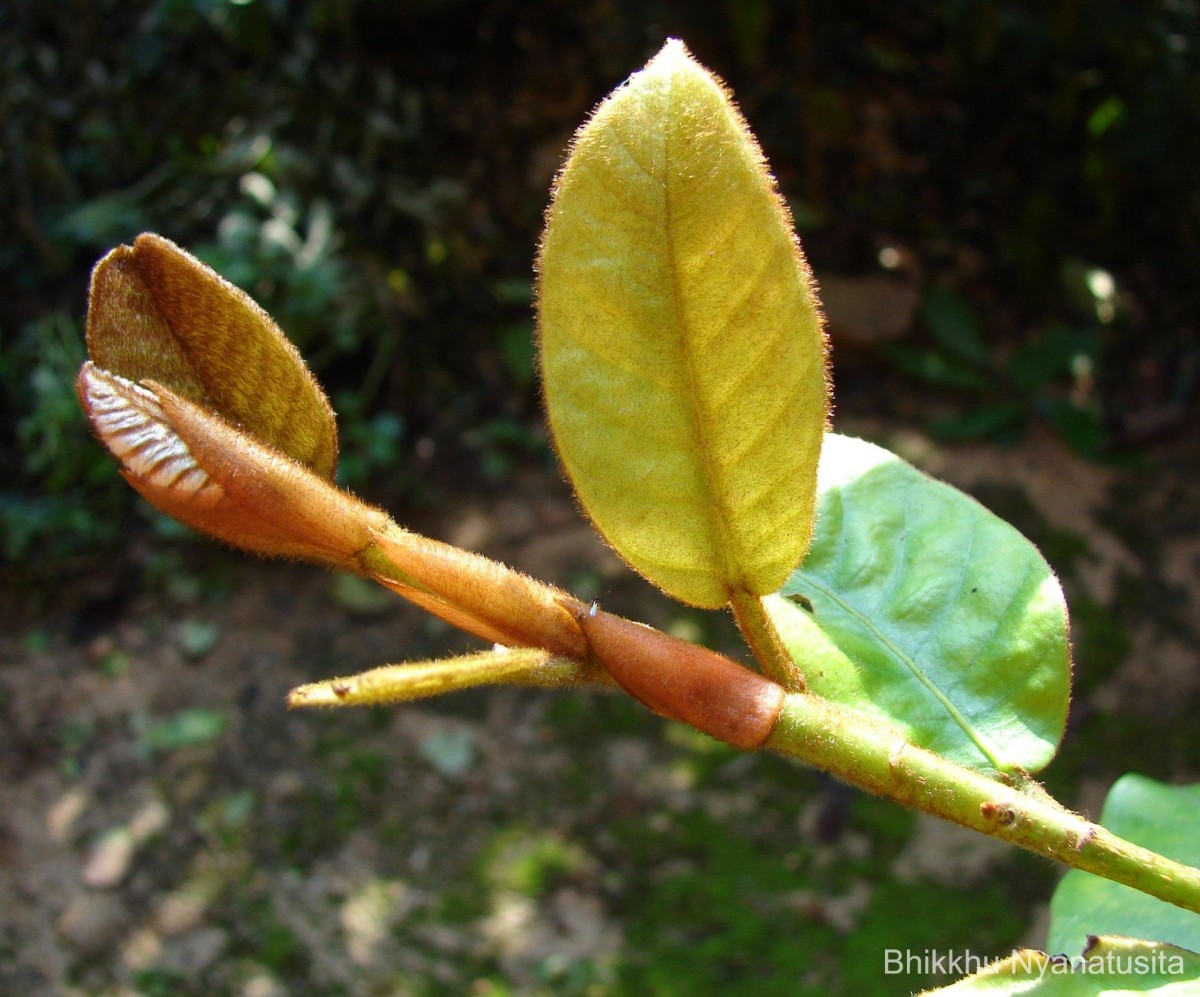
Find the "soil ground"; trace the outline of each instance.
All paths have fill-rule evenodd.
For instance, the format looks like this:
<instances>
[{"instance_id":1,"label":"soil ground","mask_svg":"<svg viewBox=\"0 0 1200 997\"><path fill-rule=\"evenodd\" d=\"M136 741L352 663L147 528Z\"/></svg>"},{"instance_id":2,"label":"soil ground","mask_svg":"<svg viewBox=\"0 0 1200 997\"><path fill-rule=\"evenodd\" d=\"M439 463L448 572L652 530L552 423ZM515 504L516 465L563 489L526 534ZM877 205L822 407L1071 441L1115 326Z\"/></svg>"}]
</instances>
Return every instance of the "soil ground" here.
<instances>
[{"instance_id":1,"label":"soil ground","mask_svg":"<svg viewBox=\"0 0 1200 997\"><path fill-rule=\"evenodd\" d=\"M882 948L899 945L1005 954L1016 944L1044 945L1045 907L1059 872L1007 848L848 791L785 761L728 750L613 695L490 690L388 710L288 714L282 700L292 685L393 661L443 655L471 645L417 610L307 567L255 561L199 541L173 545L139 538L123 569L64 585L52 608L32 618L18 593L8 593L0 650L0 992L6 994L790 994L898 994L945 980L883 976ZM928 471L972 492L1038 542L1061 574L1073 607L1076 689L1065 747L1045 778L1066 801L1096 815L1111 780L1128 769L1179 782L1200 775L1200 449L1194 439L1172 442L1131 471L1088 464L1036 431L1011 448L940 445L867 425L846 429L879 438ZM411 523L425 532L495 556L660 626L726 647L735 639L724 617L675 608L628 574L575 512L569 493L551 469L521 468L504 496L451 498Z\"/></svg>"}]
</instances>

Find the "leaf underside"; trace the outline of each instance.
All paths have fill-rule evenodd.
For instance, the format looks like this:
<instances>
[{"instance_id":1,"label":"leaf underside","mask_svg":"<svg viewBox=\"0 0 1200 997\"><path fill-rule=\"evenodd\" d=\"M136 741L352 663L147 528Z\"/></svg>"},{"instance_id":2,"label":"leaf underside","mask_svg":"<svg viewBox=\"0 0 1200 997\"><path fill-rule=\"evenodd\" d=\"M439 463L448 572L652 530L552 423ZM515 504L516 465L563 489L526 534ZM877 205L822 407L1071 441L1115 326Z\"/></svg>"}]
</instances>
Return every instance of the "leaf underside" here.
<instances>
[{"instance_id":1,"label":"leaf underside","mask_svg":"<svg viewBox=\"0 0 1200 997\"><path fill-rule=\"evenodd\" d=\"M827 411L824 334L805 263L753 137L719 84L674 42L600 106L578 135L556 189L539 260L539 318L541 366L550 425L559 456L589 516L626 562L670 594L693 605L725 605L734 589L762 594L775 590L803 555L811 530L817 459Z\"/></svg>"},{"instance_id":2,"label":"leaf underside","mask_svg":"<svg viewBox=\"0 0 1200 997\"><path fill-rule=\"evenodd\" d=\"M961 492L931 479L886 450L860 440L828 434L822 455L817 528L809 555L767 607L813 692L886 718L912 742L976 769L1037 771L1051 759L1063 732L1069 692L1070 664L1065 600L1053 573L1034 546L1009 525Z\"/></svg>"}]
</instances>

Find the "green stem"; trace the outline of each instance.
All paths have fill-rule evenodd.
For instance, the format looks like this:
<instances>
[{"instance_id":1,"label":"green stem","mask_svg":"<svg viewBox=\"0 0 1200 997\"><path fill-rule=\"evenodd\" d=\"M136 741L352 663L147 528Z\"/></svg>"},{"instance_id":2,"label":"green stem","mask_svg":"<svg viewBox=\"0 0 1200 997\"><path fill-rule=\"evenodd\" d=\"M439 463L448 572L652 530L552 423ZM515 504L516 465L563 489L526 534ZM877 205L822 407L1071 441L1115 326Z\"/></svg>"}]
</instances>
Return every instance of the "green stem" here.
<instances>
[{"instance_id":1,"label":"green stem","mask_svg":"<svg viewBox=\"0 0 1200 997\"><path fill-rule=\"evenodd\" d=\"M288 708L380 705L408 702L481 686L503 684L553 689L589 685L614 687L613 679L600 666L556 655L532 647L488 651L447 659L385 665L354 675L310 683L292 689L287 698Z\"/></svg>"},{"instance_id":2,"label":"green stem","mask_svg":"<svg viewBox=\"0 0 1200 997\"><path fill-rule=\"evenodd\" d=\"M738 589L731 593L729 605L740 630L759 663L764 674L790 692L800 692L805 690L806 686L803 676L782 641L773 621L763 606L761 598L747 591Z\"/></svg>"},{"instance_id":3,"label":"green stem","mask_svg":"<svg viewBox=\"0 0 1200 997\"><path fill-rule=\"evenodd\" d=\"M1200 914L1200 870L1173 861L1118 837L1066 809L1043 794L1033 795L910 744L886 723L809 694L787 695L780 719L764 747L797 758L862 789L891 798L897 802L1006 841L1064 864L1123 884Z\"/></svg>"}]
</instances>

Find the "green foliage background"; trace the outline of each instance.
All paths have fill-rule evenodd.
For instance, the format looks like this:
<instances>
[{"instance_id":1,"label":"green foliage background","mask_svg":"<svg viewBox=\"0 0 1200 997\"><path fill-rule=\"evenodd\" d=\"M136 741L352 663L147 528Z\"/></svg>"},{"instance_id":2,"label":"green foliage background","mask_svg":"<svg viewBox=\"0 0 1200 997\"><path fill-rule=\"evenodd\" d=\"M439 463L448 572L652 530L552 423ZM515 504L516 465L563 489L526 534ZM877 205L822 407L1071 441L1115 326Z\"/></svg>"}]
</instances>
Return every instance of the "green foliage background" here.
<instances>
[{"instance_id":1,"label":"green foliage background","mask_svg":"<svg viewBox=\"0 0 1200 997\"><path fill-rule=\"evenodd\" d=\"M196 252L258 297L296 340L330 390L341 418L344 481L390 507L459 480L483 488L532 455L548 461L532 367L529 274L550 183L573 131L593 105L673 34L731 85L770 159L818 272L878 273L881 248L900 247L923 287L916 330L897 347L863 356L835 345L839 415L880 414L910 424L937 412L943 433L1004 435L1039 417L1099 456L1177 429L1194 410L1199 363L1195 277L1200 261L1200 7L1190 0L883 4L815 0L517 2L513 0L2 0L0 29L0 580L15 595L36 574L56 581L144 527L135 499L86 430L73 396L89 269L102 252L151 228ZM106 564L113 589L155 592L145 629L154 645L176 639L188 661L148 709L97 717L88 705L29 693L73 678L152 682L156 657L123 638L114 650L90 640L110 606L88 604L68 628L53 621L21 638L29 683L0 689L6 732L0 756L15 787L57 764L68 783L121 787L99 795L86 832L128 819L130 784L159 783L177 818L126 893L138 914L216 855L221 902L213 918L231 939L217 976L260 965L290 984L341 955L337 907L297 905L280 885L337 857L364 826L382 843L372 875L413 881L424 895L401 926L416 955L411 993L561 993L727 992L892 994L941 980L878 980L884 946L1009 949L1027 935L1026 912L1048 896L1055 869L1016 853L982 886L893 876L916 818L766 756L741 757L617 698L554 698L538 742L503 748L529 761L515 787L477 795L497 761L461 772L461 742L409 737L383 713L353 714L325 727L278 710L278 667L302 680L419 651L345 611L330 615L324 580L259 584L260 643L200 662L219 639L235 570L157 545L135 586ZM1128 621L1150 617L1190 641L1191 623L1157 535L1195 536L1195 506L1181 490L1147 503L1143 481L1116 493L1109 527L1151 567L1122 577L1112 606L1080 584L1090 539L1042 522L1017 488L980 496L1035 540L1073 590L1077 676L1071 748L1047 774L1064 799L1086 776L1136 769L1164 779L1194 770L1196 750L1186 695L1155 721L1097 710L1091 699L1127 658L1142 654ZM422 942L455 921L474 939L494 910L536 902L548 919L559 891L597 897L628 940L618 960L545 961L540 989L512 989L495 955ZM141 993L188 993L189 980L156 963L136 973ZM473 722L507 701L495 693L446 701L444 715ZM12 983L28 966L19 936L0 938L0 975ZM326 910L327 943L310 946L290 908ZM614 779L610 746L637 741L650 753ZM274 613L306 621L293 646L270 641ZM1118 291L1105 315L1088 275L1106 270ZM292 796L263 788L284 768L298 776ZM95 980L108 964L89 954L74 971ZM836 930L838 906L852 914L853 933ZM452 791L429 789L433 761ZM131 739L155 764L128 761ZM395 802L434 799L430 813Z\"/></svg>"},{"instance_id":2,"label":"green foliage background","mask_svg":"<svg viewBox=\"0 0 1200 997\"><path fill-rule=\"evenodd\" d=\"M1200 79L1198 6L1180 0L981 4L952 0L911 8L825 2L632 3L622 0L529 4L492 0L160 0L148 3L9 1L0 10L0 284L6 291L0 318L0 555L16 564L36 552L64 558L121 536L133 501L86 435L69 392L80 344L87 270L103 251L149 228L185 245L257 296L297 342L335 398L346 439L345 479L387 502L411 489L431 442L501 476L513 452L539 448L528 306L530 267L549 185L572 131L595 102L673 34L730 83L767 152L817 268L855 274L874 270L881 246L901 246L917 260L927 293L919 337L882 357L882 372L839 369L839 408L888 408L887 378L935 386L956 400L941 428L953 434L1010 433L1040 414L1082 449L1097 453L1173 429L1187 414L1200 373L1194 277L1200 263ZM1115 306L1100 316L1090 275L1102 269L1115 279Z\"/></svg>"}]
</instances>

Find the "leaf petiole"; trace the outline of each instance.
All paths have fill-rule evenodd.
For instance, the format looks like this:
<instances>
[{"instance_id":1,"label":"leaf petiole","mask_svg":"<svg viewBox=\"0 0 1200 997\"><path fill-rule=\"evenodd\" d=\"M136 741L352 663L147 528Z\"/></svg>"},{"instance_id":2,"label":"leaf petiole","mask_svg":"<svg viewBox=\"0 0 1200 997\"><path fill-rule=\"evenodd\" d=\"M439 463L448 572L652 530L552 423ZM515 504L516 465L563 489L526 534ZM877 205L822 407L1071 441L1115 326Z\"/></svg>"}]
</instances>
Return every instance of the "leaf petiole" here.
<instances>
[{"instance_id":1,"label":"leaf petiole","mask_svg":"<svg viewBox=\"0 0 1200 997\"><path fill-rule=\"evenodd\" d=\"M803 692L806 688L804 677L784 644L772 619L764 607L761 598L745 590L735 590L731 595L729 605L739 628L765 674L789 692Z\"/></svg>"}]
</instances>

